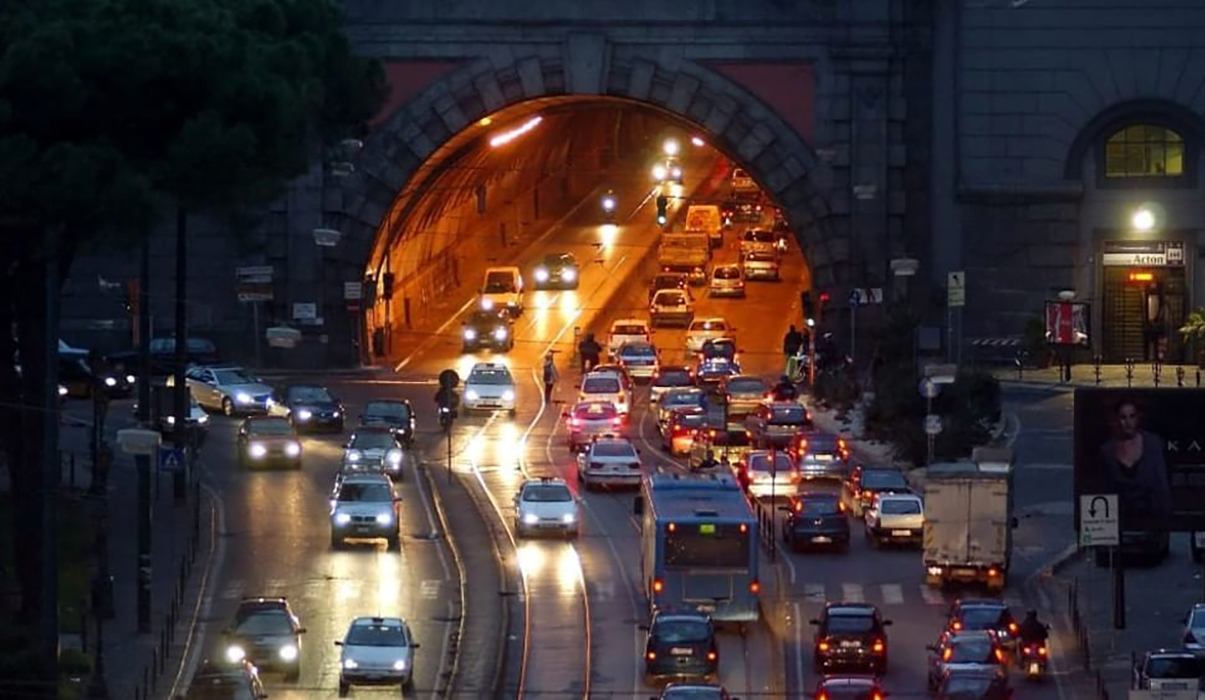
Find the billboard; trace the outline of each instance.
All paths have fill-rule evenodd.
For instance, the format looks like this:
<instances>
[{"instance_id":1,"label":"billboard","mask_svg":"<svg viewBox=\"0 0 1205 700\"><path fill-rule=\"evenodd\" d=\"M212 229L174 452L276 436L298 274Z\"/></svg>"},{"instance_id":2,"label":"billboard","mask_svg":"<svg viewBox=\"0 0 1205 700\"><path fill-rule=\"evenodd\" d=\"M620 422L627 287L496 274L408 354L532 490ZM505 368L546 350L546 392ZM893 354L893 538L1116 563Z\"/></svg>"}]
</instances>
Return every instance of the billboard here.
<instances>
[{"instance_id":1,"label":"billboard","mask_svg":"<svg viewBox=\"0 0 1205 700\"><path fill-rule=\"evenodd\" d=\"M1045 336L1047 343L1052 345L1071 346L1088 346L1090 342L1089 324L1090 310L1088 304L1081 302L1045 301Z\"/></svg>"},{"instance_id":2,"label":"billboard","mask_svg":"<svg viewBox=\"0 0 1205 700\"><path fill-rule=\"evenodd\" d=\"M1205 389L1163 388L1077 388L1074 395L1074 475L1077 510L1080 495L1117 494L1120 508L1120 526L1123 531L1152 530L1190 531L1205 530L1205 416Z\"/></svg>"}]
</instances>

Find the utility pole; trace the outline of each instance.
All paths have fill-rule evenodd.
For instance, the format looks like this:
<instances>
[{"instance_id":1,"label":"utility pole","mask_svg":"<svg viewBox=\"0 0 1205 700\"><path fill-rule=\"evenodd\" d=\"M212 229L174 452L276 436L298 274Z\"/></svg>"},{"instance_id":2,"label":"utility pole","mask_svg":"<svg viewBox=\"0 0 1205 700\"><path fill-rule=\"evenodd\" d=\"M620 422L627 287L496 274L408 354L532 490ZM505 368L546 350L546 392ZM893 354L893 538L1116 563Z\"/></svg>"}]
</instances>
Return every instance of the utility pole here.
<instances>
[{"instance_id":1,"label":"utility pole","mask_svg":"<svg viewBox=\"0 0 1205 700\"><path fill-rule=\"evenodd\" d=\"M190 412L188 389L185 376L188 359L187 300L187 211L182 203L177 203L175 297L174 386L172 415L176 416L172 432L173 445L179 454L186 454L186 419ZM186 456L183 466L172 473L174 502L181 503L186 499L186 472L190 470L190 461Z\"/></svg>"},{"instance_id":2,"label":"utility pole","mask_svg":"<svg viewBox=\"0 0 1205 700\"><path fill-rule=\"evenodd\" d=\"M58 389L59 269L59 238L61 231L56 228L48 232L46 239L44 270L44 294L45 298L43 339L46 350L46 364L43 381L42 427L43 431L40 507L41 535L41 575L42 597L39 615L41 661L43 665L43 681L47 683L43 697L56 697L58 681L58 645L59 625L57 512L61 467L58 449L59 405Z\"/></svg>"},{"instance_id":3,"label":"utility pole","mask_svg":"<svg viewBox=\"0 0 1205 700\"><path fill-rule=\"evenodd\" d=\"M137 529L138 551L136 566L137 598L137 628L139 633L151 633L151 593L152 509L150 459L148 455L139 454L134 457L137 471L138 505ZM151 329L150 292L150 245L148 237L142 243L140 259L139 304L139 339L138 418L142 428L149 428L151 412L151 362L150 351Z\"/></svg>"}]
</instances>

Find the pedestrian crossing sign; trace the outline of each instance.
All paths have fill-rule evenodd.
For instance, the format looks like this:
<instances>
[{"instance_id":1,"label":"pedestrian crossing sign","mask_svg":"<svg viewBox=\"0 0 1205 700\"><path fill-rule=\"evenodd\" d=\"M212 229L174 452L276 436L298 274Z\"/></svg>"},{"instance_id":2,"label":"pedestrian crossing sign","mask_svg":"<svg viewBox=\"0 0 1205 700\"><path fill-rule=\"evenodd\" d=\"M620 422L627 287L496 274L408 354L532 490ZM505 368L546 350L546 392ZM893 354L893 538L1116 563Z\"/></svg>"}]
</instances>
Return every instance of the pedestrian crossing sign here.
<instances>
[{"instance_id":1,"label":"pedestrian crossing sign","mask_svg":"<svg viewBox=\"0 0 1205 700\"><path fill-rule=\"evenodd\" d=\"M184 455L182 449L174 447L161 447L159 453L158 467L161 472L178 472L184 470Z\"/></svg>"}]
</instances>

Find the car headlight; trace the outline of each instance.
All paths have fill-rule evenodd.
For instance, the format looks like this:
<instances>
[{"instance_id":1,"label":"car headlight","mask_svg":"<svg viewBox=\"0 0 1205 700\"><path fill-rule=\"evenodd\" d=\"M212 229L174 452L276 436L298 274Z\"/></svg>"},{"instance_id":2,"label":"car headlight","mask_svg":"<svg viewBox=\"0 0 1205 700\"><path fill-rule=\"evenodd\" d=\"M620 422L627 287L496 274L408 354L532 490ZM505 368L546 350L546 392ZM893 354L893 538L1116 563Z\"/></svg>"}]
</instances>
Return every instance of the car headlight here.
<instances>
[{"instance_id":1,"label":"car headlight","mask_svg":"<svg viewBox=\"0 0 1205 700\"><path fill-rule=\"evenodd\" d=\"M485 310L492 310L494 307L494 300L487 297L481 300L481 308Z\"/></svg>"},{"instance_id":2,"label":"car headlight","mask_svg":"<svg viewBox=\"0 0 1205 700\"><path fill-rule=\"evenodd\" d=\"M549 277L549 273L547 269L541 267L535 270L534 276L537 281L542 282L548 281Z\"/></svg>"},{"instance_id":3,"label":"car headlight","mask_svg":"<svg viewBox=\"0 0 1205 700\"><path fill-rule=\"evenodd\" d=\"M334 522L338 525L345 525L351 522L351 516L346 513L336 513L334 517Z\"/></svg>"},{"instance_id":4,"label":"car headlight","mask_svg":"<svg viewBox=\"0 0 1205 700\"><path fill-rule=\"evenodd\" d=\"M572 268L566 268L561 271L561 277L563 281L571 281L575 279L577 275L576 271Z\"/></svg>"},{"instance_id":5,"label":"car headlight","mask_svg":"<svg viewBox=\"0 0 1205 700\"><path fill-rule=\"evenodd\" d=\"M236 401L241 404L248 404L252 402L252 397L248 394L244 392L238 392L235 397Z\"/></svg>"},{"instance_id":6,"label":"car headlight","mask_svg":"<svg viewBox=\"0 0 1205 700\"><path fill-rule=\"evenodd\" d=\"M69 392L66 386L60 384L58 387L58 395L61 397L67 396Z\"/></svg>"},{"instance_id":7,"label":"car headlight","mask_svg":"<svg viewBox=\"0 0 1205 700\"><path fill-rule=\"evenodd\" d=\"M387 454L387 460L391 463L396 465L401 463L403 458L403 452L398 449L391 449Z\"/></svg>"},{"instance_id":8,"label":"car headlight","mask_svg":"<svg viewBox=\"0 0 1205 700\"><path fill-rule=\"evenodd\" d=\"M378 525L387 525L391 523L393 519L392 515L388 513L379 513L375 519Z\"/></svg>"},{"instance_id":9,"label":"car headlight","mask_svg":"<svg viewBox=\"0 0 1205 700\"><path fill-rule=\"evenodd\" d=\"M294 644L286 644L280 648L279 655L282 660L291 662L297 659L299 650Z\"/></svg>"},{"instance_id":10,"label":"car headlight","mask_svg":"<svg viewBox=\"0 0 1205 700\"><path fill-rule=\"evenodd\" d=\"M505 340L508 334L507 329L503 328L498 328L494 330L493 335L496 340Z\"/></svg>"},{"instance_id":11,"label":"car headlight","mask_svg":"<svg viewBox=\"0 0 1205 700\"><path fill-rule=\"evenodd\" d=\"M202 413L197 419L198 424L205 425L209 420L208 415Z\"/></svg>"},{"instance_id":12,"label":"car headlight","mask_svg":"<svg viewBox=\"0 0 1205 700\"><path fill-rule=\"evenodd\" d=\"M125 378L127 383L132 384L136 383L136 376L132 374L127 374Z\"/></svg>"},{"instance_id":13,"label":"car headlight","mask_svg":"<svg viewBox=\"0 0 1205 700\"><path fill-rule=\"evenodd\" d=\"M403 658L398 660L393 663L393 669L396 670L401 671L406 669L406 662Z\"/></svg>"},{"instance_id":14,"label":"car headlight","mask_svg":"<svg viewBox=\"0 0 1205 700\"><path fill-rule=\"evenodd\" d=\"M344 659L342 664L344 669L355 669L358 667L358 663L354 659L348 658Z\"/></svg>"},{"instance_id":15,"label":"car headlight","mask_svg":"<svg viewBox=\"0 0 1205 700\"><path fill-rule=\"evenodd\" d=\"M253 458L262 458L267 455L267 450L266 446L260 443L251 443L248 449L249 455Z\"/></svg>"},{"instance_id":16,"label":"car headlight","mask_svg":"<svg viewBox=\"0 0 1205 700\"><path fill-rule=\"evenodd\" d=\"M308 421L313 417L313 413L307 409L300 409L297 415L299 420L304 421Z\"/></svg>"},{"instance_id":17,"label":"car headlight","mask_svg":"<svg viewBox=\"0 0 1205 700\"><path fill-rule=\"evenodd\" d=\"M501 398L505 401L513 401L515 398L515 391L507 389L503 393Z\"/></svg>"},{"instance_id":18,"label":"car headlight","mask_svg":"<svg viewBox=\"0 0 1205 700\"><path fill-rule=\"evenodd\" d=\"M465 396L466 400L471 401L477 401L480 397L477 391L470 389L465 392Z\"/></svg>"},{"instance_id":19,"label":"car headlight","mask_svg":"<svg viewBox=\"0 0 1205 700\"><path fill-rule=\"evenodd\" d=\"M537 523L539 519L538 516L532 513L527 513L523 515L523 521L525 524L532 525Z\"/></svg>"},{"instance_id":20,"label":"car headlight","mask_svg":"<svg viewBox=\"0 0 1205 700\"><path fill-rule=\"evenodd\" d=\"M680 168L676 167L672 169L672 176L676 178L681 178L682 174L682 172Z\"/></svg>"},{"instance_id":21,"label":"car headlight","mask_svg":"<svg viewBox=\"0 0 1205 700\"><path fill-rule=\"evenodd\" d=\"M652 170L653 177L658 180L662 180L666 177L667 173L666 169L663 165L657 164Z\"/></svg>"},{"instance_id":22,"label":"car headlight","mask_svg":"<svg viewBox=\"0 0 1205 700\"><path fill-rule=\"evenodd\" d=\"M576 519L576 515L572 513L567 513L562 516L562 521L565 523L573 523Z\"/></svg>"},{"instance_id":23,"label":"car headlight","mask_svg":"<svg viewBox=\"0 0 1205 700\"><path fill-rule=\"evenodd\" d=\"M230 663L238 663L244 660L246 656L246 651L240 646L236 645L232 645L226 648L225 656Z\"/></svg>"},{"instance_id":24,"label":"car headlight","mask_svg":"<svg viewBox=\"0 0 1205 700\"><path fill-rule=\"evenodd\" d=\"M466 328L463 333L464 338L467 340L472 340L476 339L477 335L477 330L470 328Z\"/></svg>"},{"instance_id":25,"label":"car headlight","mask_svg":"<svg viewBox=\"0 0 1205 700\"><path fill-rule=\"evenodd\" d=\"M165 418L165 422L169 425L174 425L176 421L175 416L166 416Z\"/></svg>"},{"instance_id":26,"label":"car headlight","mask_svg":"<svg viewBox=\"0 0 1205 700\"><path fill-rule=\"evenodd\" d=\"M362 458L362 454L357 450L351 450L347 452L346 457L346 462L353 462L351 463L359 462Z\"/></svg>"},{"instance_id":27,"label":"car headlight","mask_svg":"<svg viewBox=\"0 0 1205 700\"><path fill-rule=\"evenodd\" d=\"M287 455L291 457L298 457L301 453L301 445L296 442L291 442L286 445L285 451Z\"/></svg>"},{"instance_id":28,"label":"car headlight","mask_svg":"<svg viewBox=\"0 0 1205 700\"><path fill-rule=\"evenodd\" d=\"M117 378L110 376L104 378L104 384L108 387L115 387L117 384Z\"/></svg>"}]
</instances>

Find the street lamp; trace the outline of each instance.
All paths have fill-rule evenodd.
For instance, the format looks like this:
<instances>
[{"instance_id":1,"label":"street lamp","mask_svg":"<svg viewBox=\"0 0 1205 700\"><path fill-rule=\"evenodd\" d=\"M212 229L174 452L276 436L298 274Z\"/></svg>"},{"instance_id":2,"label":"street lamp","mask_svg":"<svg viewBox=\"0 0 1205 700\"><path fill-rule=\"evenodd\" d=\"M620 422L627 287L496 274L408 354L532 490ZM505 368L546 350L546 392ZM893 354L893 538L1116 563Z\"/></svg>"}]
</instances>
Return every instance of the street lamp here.
<instances>
[{"instance_id":1,"label":"street lamp","mask_svg":"<svg viewBox=\"0 0 1205 700\"><path fill-rule=\"evenodd\" d=\"M671 139L667 139L663 145L663 149L666 155L673 156L679 154L680 146L677 140Z\"/></svg>"},{"instance_id":2,"label":"street lamp","mask_svg":"<svg viewBox=\"0 0 1205 700\"><path fill-rule=\"evenodd\" d=\"M1131 220L1132 227L1135 231L1141 233L1147 233L1154 230L1156 223L1156 217L1153 211L1149 208L1145 206L1141 206L1132 213Z\"/></svg>"}]
</instances>

